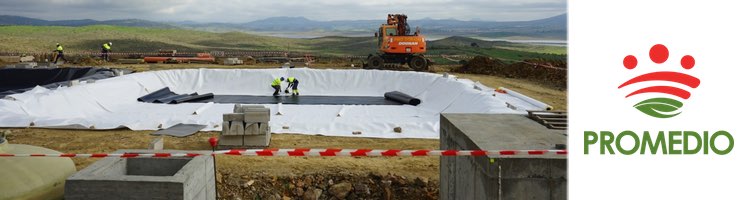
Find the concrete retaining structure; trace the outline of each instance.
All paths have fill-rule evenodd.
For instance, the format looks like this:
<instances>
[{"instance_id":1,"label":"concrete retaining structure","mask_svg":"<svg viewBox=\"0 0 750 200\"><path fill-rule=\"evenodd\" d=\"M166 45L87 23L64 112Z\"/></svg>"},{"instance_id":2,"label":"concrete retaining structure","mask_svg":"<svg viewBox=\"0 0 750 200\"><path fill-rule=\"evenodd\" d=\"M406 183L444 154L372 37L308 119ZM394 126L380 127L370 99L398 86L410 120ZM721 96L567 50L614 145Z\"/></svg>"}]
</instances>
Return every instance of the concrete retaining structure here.
<instances>
[{"instance_id":1,"label":"concrete retaining structure","mask_svg":"<svg viewBox=\"0 0 750 200\"><path fill-rule=\"evenodd\" d=\"M84 169L70 176L66 181L64 198L68 200L89 199L189 199L193 200L215 199L215 179L212 156L199 156L197 157L141 158L103 158ZM144 150L121 150L116 153L153 153L156 151ZM157 151L163 153L177 153L181 151Z\"/></svg>"},{"instance_id":2,"label":"concrete retaining structure","mask_svg":"<svg viewBox=\"0 0 750 200\"><path fill-rule=\"evenodd\" d=\"M514 156L472 156L440 157L440 199L523 199L552 200L567 199L567 158L558 156ZM481 149L488 150L553 150L557 144L566 144L567 137L563 135L567 131L549 129L522 115L502 114L441 114L440 123L440 149L473 150Z\"/></svg>"}]
</instances>

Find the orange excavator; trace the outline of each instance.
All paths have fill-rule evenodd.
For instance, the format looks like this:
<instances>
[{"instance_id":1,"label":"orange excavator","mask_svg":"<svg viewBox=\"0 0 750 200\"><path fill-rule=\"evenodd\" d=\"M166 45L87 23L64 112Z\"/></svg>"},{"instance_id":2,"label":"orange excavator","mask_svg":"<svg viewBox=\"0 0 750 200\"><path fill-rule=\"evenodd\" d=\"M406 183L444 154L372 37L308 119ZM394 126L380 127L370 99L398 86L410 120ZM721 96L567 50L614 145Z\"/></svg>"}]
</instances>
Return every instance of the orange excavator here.
<instances>
[{"instance_id":1,"label":"orange excavator","mask_svg":"<svg viewBox=\"0 0 750 200\"><path fill-rule=\"evenodd\" d=\"M428 69L428 60L422 55L427 50L424 36L420 35L419 28L412 33L407 22L407 16L403 14L389 14L387 20L387 24L382 24L375 34L379 47L377 55L369 55L364 69L381 69L387 64L395 64L399 65L408 64L409 67L417 71L424 71Z\"/></svg>"}]
</instances>

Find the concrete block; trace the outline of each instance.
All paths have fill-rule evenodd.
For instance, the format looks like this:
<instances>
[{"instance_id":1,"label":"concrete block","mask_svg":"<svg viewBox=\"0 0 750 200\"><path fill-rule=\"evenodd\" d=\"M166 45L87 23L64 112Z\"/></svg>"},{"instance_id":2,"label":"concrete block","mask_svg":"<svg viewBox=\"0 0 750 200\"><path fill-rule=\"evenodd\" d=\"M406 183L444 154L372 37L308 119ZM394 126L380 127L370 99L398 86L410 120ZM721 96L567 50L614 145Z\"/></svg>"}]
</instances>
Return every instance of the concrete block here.
<instances>
[{"instance_id":1,"label":"concrete block","mask_svg":"<svg viewBox=\"0 0 750 200\"><path fill-rule=\"evenodd\" d=\"M244 115L244 122L249 123L268 123L270 120L270 110L263 110L265 111L255 112L245 112Z\"/></svg>"},{"instance_id":2,"label":"concrete block","mask_svg":"<svg viewBox=\"0 0 750 200\"><path fill-rule=\"evenodd\" d=\"M259 129L259 135L269 135L270 138L270 128L268 124L269 123L258 123L260 124Z\"/></svg>"},{"instance_id":3,"label":"concrete block","mask_svg":"<svg viewBox=\"0 0 750 200\"><path fill-rule=\"evenodd\" d=\"M244 146L259 147L266 147L270 145L270 135L245 135L243 139L244 141Z\"/></svg>"},{"instance_id":4,"label":"concrete block","mask_svg":"<svg viewBox=\"0 0 750 200\"><path fill-rule=\"evenodd\" d=\"M261 105L250 105L236 104L235 103L233 112L236 113L243 113L246 111L244 110L259 109L265 109L265 107Z\"/></svg>"},{"instance_id":5,"label":"concrete block","mask_svg":"<svg viewBox=\"0 0 750 200\"><path fill-rule=\"evenodd\" d=\"M271 134L266 135L221 135L219 139L219 146L240 147L266 147L270 145Z\"/></svg>"},{"instance_id":6,"label":"concrete block","mask_svg":"<svg viewBox=\"0 0 750 200\"><path fill-rule=\"evenodd\" d=\"M245 123L245 130L244 135L259 135L260 133L260 124L258 123Z\"/></svg>"},{"instance_id":7,"label":"concrete block","mask_svg":"<svg viewBox=\"0 0 750 200\"><path fill-rule=\"evenodd\" d=\"M224 65L236 65L243 64L243 61L238 59L239 58L226 58L224 61Z\"/></svg>"},{"instance_id":8,"label":"concrete block","mask_svg":"<svg viewBox=\"0 0 750 200\"><path fill-rule=\"evenodd\" d=\"M65 185L64 199L68 200L91 199L215 199L215 179L212 156L199 156L197 157L142 158L104 158L67 178ZM119 151L115 153L153 153L157 151L142 150L134 150L130 151ZM180 151L158 151L164 153L185 153Z\"/></svg>"},{"instance_id":9,"label":"concrete block","mask_svg":"<svg viewBox=\"0 0 750 200\"><path fill-rule=\"evenodd\" d=\"M80 85L80 81L78 80L72 80L68 82L68 86L71 87L78 85Z\"/></svg>"},{"instance_id":10,"label":"concrete block","mask_svg":"<svg viewBox=\"0 0 750 200\"><path fill-rule=\"evenodd\" d=\"M221 135L228 135L229 133L230 127L230 123L229 121L225 121L223 122L222 123L222 130Z\"/></svg>"},{"instance_id":11,"label":"concrete block","mask_svg":"<svg viewBox=\"0 0 750 200\"><path fill-rule=\"evenodd\" d=\"M244 119L244 114L238 113L226 113L228 114L223 114L223 121L227 122L228 121L243 121Z\"/></svg>"},{"instance_id":12,"label":"concrete block","mask_svg":"<svg viewBox=\"0 0 750 200\"><path fill-rule=\"evenodd\" d=\"M244 128L244 122L240 121L231 121L230 124L229 134L227 135L244 135L245 131Z\"/></svg>"},{"instance_id":13,"label":"concrete block","mask_svg":"<svg viewBox=\"0 0 750 200\"><path fill-rule=\"evenodd\" d=\"M152 150L163 150L164 142L164 138L161 136L158 137L151 141L149 149Z\"/></svg>"},{"instance_id":14,"label":"concrete block","mask_svg":"<svg viewBox=\"0 0 750 200\"><path fill-rule=\"evenodd\" d=\"M218 144L222 146L242 146L243 144L243 135L221 135L219 138L219 142Z\"/></svg>"},{"instance_id":15,"label":"concrete block","mask_svg":"<svg viewBox=\"0 0 750 200\"><path fill-rule=\"evenodd\" d=\"M20 62L30 62L34 61L35 57L33 56L24 56L19 58Z\"/></svg>"}]
</instances>

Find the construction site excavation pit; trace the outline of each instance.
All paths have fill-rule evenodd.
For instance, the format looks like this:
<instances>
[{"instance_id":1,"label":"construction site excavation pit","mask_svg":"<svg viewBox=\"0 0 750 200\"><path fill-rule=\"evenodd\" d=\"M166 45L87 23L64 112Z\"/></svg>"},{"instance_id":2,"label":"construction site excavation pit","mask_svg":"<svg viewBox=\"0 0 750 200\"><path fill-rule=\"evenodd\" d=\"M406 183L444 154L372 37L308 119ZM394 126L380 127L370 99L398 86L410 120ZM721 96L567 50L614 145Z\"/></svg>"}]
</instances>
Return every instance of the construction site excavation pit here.
<instances>
[{"instance_id":1,"label":"construction site excavation pit","mask_svg":"<svg viewBox=\"0 0 750 200\"><path fill-rule=\"evenodd\" d=\"M179 124L201 124L207 126L201 131L220 131L222 122L222 114L232 112L235 103L253 103L233 100L205 100L175 104L142 102L137 99L165 88L176 94L211 94L216 97L255 97L263 99L259 104L271 109L270 130L274 133L288 133L335 136L385 138L418 138L437 139L439 135L439 125L440 113L487 113L526 114L528 110L542 110L549 109L548 105L510 90L490 88L468 79L458 79L454 76L420 72L385 71L375 70L333 70L298 68L292 69L283 68L279 69L187 69L141 72L105 79L90 83L50 89L38 87L23 93L9 95L0 101L0 127L26 127L104 129L128 128L132 130L157 130ZM279 77L294 77L299 80L299 97L282 96L278 102L271 96L273 89L270 85L273 79ZM384 100L384 93L397 91L420 100L417 105L395 103ZM308 103L294 103L292 98L307 99ZM282 83L282 92L287 85Z\"/></svg>"}]
</instances>

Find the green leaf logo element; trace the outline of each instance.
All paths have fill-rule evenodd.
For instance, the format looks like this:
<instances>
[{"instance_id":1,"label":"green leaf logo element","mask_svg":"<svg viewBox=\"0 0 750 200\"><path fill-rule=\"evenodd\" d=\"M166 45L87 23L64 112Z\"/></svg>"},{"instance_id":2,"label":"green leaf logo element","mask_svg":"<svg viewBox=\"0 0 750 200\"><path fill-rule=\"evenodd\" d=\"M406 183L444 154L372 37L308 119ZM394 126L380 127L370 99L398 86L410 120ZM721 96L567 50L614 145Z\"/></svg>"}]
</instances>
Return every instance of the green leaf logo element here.
<instances>
[{"instance_id":1,"label":"green leaf logo element","mask_svg":"<svg viewBox=\"0 0 750 200\"><path fill-rule=\"evenodd\" d=\"M658 118L670 118L682 113L677 111L684 105L679 101L668 98L654 98L648 99L637 103L634 107L644 113L650 116Z\"/></svg>"}]
</instances>

